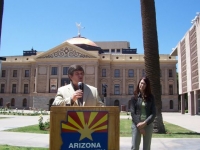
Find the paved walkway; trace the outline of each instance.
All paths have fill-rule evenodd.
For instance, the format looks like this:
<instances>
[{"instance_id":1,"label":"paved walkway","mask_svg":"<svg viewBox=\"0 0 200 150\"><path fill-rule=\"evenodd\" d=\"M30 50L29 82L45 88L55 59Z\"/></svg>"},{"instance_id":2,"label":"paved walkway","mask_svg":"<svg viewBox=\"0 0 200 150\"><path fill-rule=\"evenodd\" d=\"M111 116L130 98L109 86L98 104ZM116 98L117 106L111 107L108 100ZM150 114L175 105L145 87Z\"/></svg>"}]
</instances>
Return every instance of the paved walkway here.
<instances>
[{"instance_id":1,"label":"paved walkway","mask_svg":"<svg viewBox=\"0 0 200 150\"><path fill-rule=\"evenodd\" d=\"M0 115L0 117L10 117L10 119L0 119L0 145L5 144L18 146L33 147L44 147L48 148L49 146L49 134L36 134L29 133L7 132L2 130L9 129L24 126L36 124L38 124L38 116L31 116L33 117L25 116L10 116ZM152 140L152 144L151 149L156 150L200 150L200 138L190 138L192 139L184 138L153 138ZM191 116L187 114L183 115L179 113L163 113L163 120L183 127L200 133L200 116ZM120 150L129 150L131 146L131 137L120 137ZM44 116L44 120L48 118L50 116ZM127 118L131 116L129 116L124 116L121 118ZM141 142L141 146L140 150L142 150L142 144Z\"/></svg>"}]
</instances>

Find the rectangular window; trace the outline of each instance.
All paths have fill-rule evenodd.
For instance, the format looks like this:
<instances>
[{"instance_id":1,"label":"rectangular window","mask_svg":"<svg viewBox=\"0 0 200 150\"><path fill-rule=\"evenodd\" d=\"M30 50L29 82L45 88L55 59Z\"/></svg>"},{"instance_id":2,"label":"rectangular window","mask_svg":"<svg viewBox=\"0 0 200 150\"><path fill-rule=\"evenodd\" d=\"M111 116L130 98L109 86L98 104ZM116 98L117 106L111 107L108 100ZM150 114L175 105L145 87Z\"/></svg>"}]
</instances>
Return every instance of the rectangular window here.
<instances>
[{"instance_id":1,"label":"rectangular window","mask_svg":"<svg viewBox=\"0 0 200 150\"><path fill-rule=\"evenodd\" d=\"M102 77L106 77L106 69L102 69Z\"/></svg>"},{"instance_id":2,"label":"rectangular window","mask_svg":"<svg viewBox=\"0 0 200 150\"><path fill-rule=\"evenodd\" d=\"M4 92L5 88L5 84L1 84L1 93L4 93L5 91Z\"/></svg>"},{"instance_id":3,"label":"rectangular window","mask_svg":"<svg viewBox=\"0 0 200 150\"><path fill-rule=\"evenodd\" d=\"M16 84L12 84L12 93L16 93Z\"/></svg>"},{"instance_id":4,"label":"rectangular window","mask_svg":"<svg viewBox=\"0 0 200 150\"><path fill-rule=\"evenodd\" d=\"M120 70L119 69L115 69L114 73L114 77L120 77Z\"/></svg>"},{"instance_id":5,"label":"rectangular window","mask_svg":"<svg viewBox=\"0 0 200 150\"><path fill-rule=\"evenodd\" d=\"M120 53L120 49L117 49L117 53Z\"/></svg>"},{"instance_id":6,"label":"rectangular window","mask_svg":"<svg viewBox=\"0 0 200 150\"><path fill-rule=\"evenodd\" d=\"M119 95L120 93L120 85L119 84L115 84L114 87L114 95Z\"/></svg>"},{"instance_id":7,"label":"rectangular window","mask_svg":"<svg viewBox=\"0 0 200 150\"><path fill-rule=\"evenodd\" d=\"M133 69L129 69L128 72L128 77L134 77L134 70Z\"/></svg>"},{"instance_id":8,"label":"rectangular window","mask_svg":"<svg viewBox=\"0 0 200 150\"><path fill-rule=\"evenodd\" d=\"M17 70L13 70L13 77L17 77Z\"/></svg>"},{"instance_id":9,"label":"rectangular window","mask_svg":"<svg viewBox=\"0 0 200 150\"><path fill-rule=\"evenodd\" d=\"M2 77L6 77L6 70L2 70L1 78Z\"/></svg>"},{"instance_id":10,"label":"rectangular window","mask_svg":"<svg viewBox=\"0 0 200 150\"><path fill-rule=\"evenodd\" d=\"M63 75L68 75L68 67L63 67Z\"/></svg>"},{"instance_id":11,"label":"rectangular window","mask_svg":"<svg viewBox=\"0 0 200 150\"><path fill-rule=\"evenodd\" d=\"M111 49L111 53L115 53L115 49Z\"/></svg>"},{"instance_id":12,"label":"rectangular window","mask_svg":"<svg viewBox=\"0 0 200 150\"><path fill-rule=\"evenodd\" d=\"M145 77L146 76L145 69L143 69L142 72L142 77Z\"/></svg>"},{"instance_id":13,"label":"rectangular window","mask_svg":"<svg viewBox=\"0 0 200 150\"><path fill-rule=\"evenodd\" d=\"M109 53L109 49L103 49L104 53Z\"/></svg>"},{"instance_id":14,"label":"rectangular window","mask_svg":"<svg viewBox=\"0 0 200 150\"><path fill-rule=\"evenodd\" d=\"M134 91L134 85L133 84L129 84L128 89L128 93L129 95L133 95Z\"/></svg>"},{"instance_id":15,"label":"rectangular window","mask_svg":"<svg viewBox=\"0 0 200 150\"><path fill-rule=\"evenodd\" d=\"M25 77L29 77L29 70L25 70Z\"/></svg>"},{"instance_id":16,"label":"rectangular window","mask_svg":"<svg viewBox=\"0 0 200 150\"><path fill-rule=\"evenodd\" d=\"M52 67L51 71L51 75L57 75L57 67Z\"/></svg>"},{"instance_id":17,"label":"rectangular window","mask_svg":"<svg viewBox=\"0 0 200 150\"><path fill-rule=\"evenodd\" d=\"M173 85L169 85L169 95L173 95Z\"/></svg>"},{"instance_id":18,"label":"rectangular window","mask_svg":"<svg viewBox=\"0 0 200 150\"><path fill-rule=\"evenodd\" d=\"M28 94L28 84L24 84L24 94Z\"/></svg>"},{"instance_id":19,"label":"rectangular window","mask_svg":"<svg viewBox=\"0 0 200 150\"><path fill-rule=\"evenodd\" d=\"M173 77L172 70L173 69L169 69L169 77Z\"/></svg>"}]
</instances>

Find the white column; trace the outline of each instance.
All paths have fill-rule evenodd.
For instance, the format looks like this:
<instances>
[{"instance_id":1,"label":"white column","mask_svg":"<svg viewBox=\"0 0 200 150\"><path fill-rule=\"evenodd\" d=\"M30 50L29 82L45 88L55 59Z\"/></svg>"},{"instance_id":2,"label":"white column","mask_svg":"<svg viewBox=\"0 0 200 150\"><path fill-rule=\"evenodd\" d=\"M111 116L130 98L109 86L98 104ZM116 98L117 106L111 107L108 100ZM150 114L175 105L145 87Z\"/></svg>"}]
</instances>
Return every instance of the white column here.
<instances>
[{"instance_id":1,"label":"white column","mask_svg":"<svg viewBox=\"0 0 200 150\"><path fill-rule=\"evenodd\" d=\"M61 65L59 65L58 70L58 89L61 85L61 81L62 69Z\"/></svg>"},{"instance_id":2,"label":"white column","mask_svg":"<svg viewBox=\"0 0 200 150\"><path fill-rule=\"evenodd\" d=\"M123 68L123 77L122 75L123 79L123 85L122 89L123 87L122 95L125 95L126 88L125 81L125 77L126 79L125 74L125 68Z\"/></svg>"},{"instance_id":3,"label":"white column","mask_svg":"<svg viewBox=\"0 0 200 150\"><path fill-rule=\"evenodd\" d=\"M19 93L23 92L21 90L21 79L22 73L22 69L19 69L19 75L17 75L19 79L18 86L18 93Z\"/></svg>"},{"instance_id":4,"label":"white column","mask_svg":"<svg viewBox=\"0 0 200 150\"><path fill-rule=\"evenodd\" d=\"M35 89L34 93L37 93L37 85L38 73L38 66L36 66L35 75Z\"/></svg>"},{"instance_id":5,"label":"white column","mask_svg":"<svg viewBox=\"0 0 200 150\"><path fill-rule=\"evenodd\" d=\"M139 70L141 69L137 68L137 75L136 82L137 80L136 84L135 88L136 87L141 77L140 76Z\"/></svg>"},{"instance_id":6,"label":"white column","mask_svg":"<svg viewBox=\"0 0 200 150\"><path fill-rule=\"evenodd\" d=\"M96 64L95 69L95 87L98 88L98 66Z\"/></svg>"},{"instance_id":7,"label":"white column","mask_svg":"<svg viewBox=\"0 0 200 150\"><path fill-rule=\"evenodd\" d=\"M49 78L49 66L47 66L47 75L46 88L46 93L49 93L49 81L50 83Z\"/></svg>"},{"instance_id":8,"label":"white column","mask_svg":"<svg viewBox=\"0 0 200 150\"><path fill-rule=\"evenodd\" d=\"M164 83L164 95L168 95L168 90L169 86L168 81L168 70L169 69L165 68L165 74L164 78L165 76ZM175 87L174 86L174 88L175 88Z\"/></svg>"},{"instance_id":9,"label":"white column","mask_svg":"<svg viewBox=\"0 0 200 150\"><path fill-rule=\"evenodd\" d=\"M6 83L7 81L6 88L6 93L10 93L9 86L10 88L10 68L7 69L7 74L6 72L7 76L6 74L7 78Z\"/></svg>"}]
</instances>

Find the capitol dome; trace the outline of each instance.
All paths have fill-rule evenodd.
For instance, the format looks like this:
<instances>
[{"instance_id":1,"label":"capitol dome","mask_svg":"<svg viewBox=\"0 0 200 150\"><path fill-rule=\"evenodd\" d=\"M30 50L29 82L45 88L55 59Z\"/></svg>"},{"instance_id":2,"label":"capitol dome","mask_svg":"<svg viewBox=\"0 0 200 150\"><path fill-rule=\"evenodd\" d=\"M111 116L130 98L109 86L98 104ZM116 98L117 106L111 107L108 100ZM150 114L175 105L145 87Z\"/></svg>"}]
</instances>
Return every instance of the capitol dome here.
<instances>
[{"instance_id":1,"label":"capitol dome","mask_svg":"<svg viewBox=\"0 0 200 150\"><path fill-rule=\"evenodd\" d=\"M87 51L97 51L100 53L98 54L104 53L102 49L96 44L92 41L84 37L81 37L80 35L75 37L74 37L63 42L67 42L69 43L77 46Z\"/></svg>"},{"instance_id":2,"label":"capitol dome","mask_svg":"<svg viewBox=\"0 0 200 150\"><path fill-rule=\"evenodd\" d=\"M65 41L66 42L67 42L74 45L83 44L93 46L98 47L94 42L84 37L76 36L78 37L74 37Z\"/></svg>"}]
</instances>

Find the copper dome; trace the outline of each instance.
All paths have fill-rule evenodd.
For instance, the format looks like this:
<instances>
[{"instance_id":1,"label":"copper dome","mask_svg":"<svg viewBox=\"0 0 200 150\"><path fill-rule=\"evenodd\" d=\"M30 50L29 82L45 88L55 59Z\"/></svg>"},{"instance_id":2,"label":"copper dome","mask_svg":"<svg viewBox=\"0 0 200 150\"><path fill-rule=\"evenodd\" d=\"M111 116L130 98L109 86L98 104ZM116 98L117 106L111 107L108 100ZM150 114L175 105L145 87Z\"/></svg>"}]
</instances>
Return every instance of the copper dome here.
<instances>
[{"instance_id":1,"label":"copper dome","mask_svg":"<svg viewBox=\"0 0 200 150\"><path fill-rule=\"evenodd\" d=\"M74 45L84 44L87 45L98 47L94 42L84 37L76 36L78 37L74 37L63 42L67 42Z\"/></svg>"}]
</instances>

